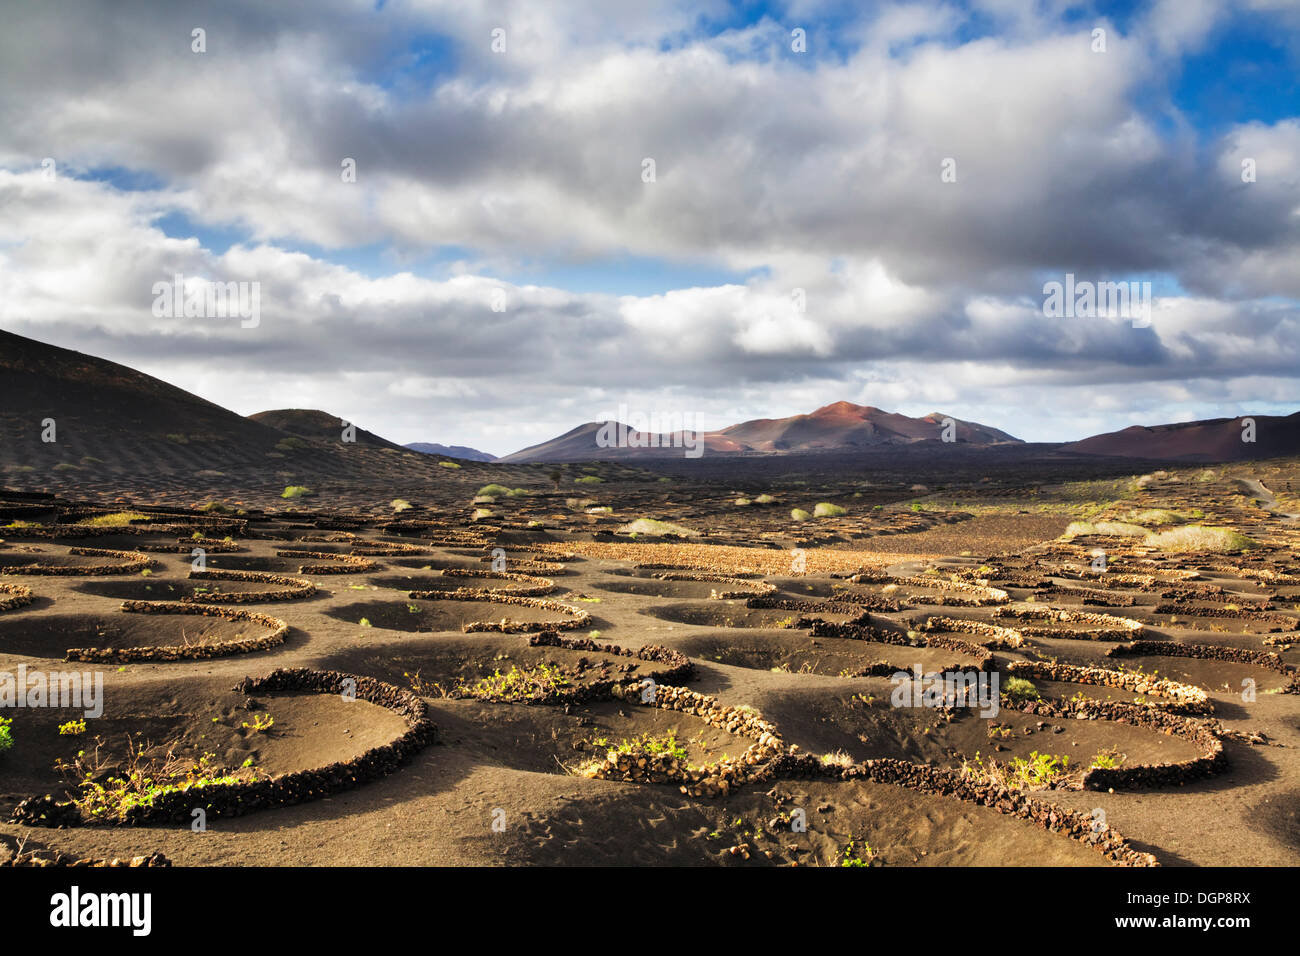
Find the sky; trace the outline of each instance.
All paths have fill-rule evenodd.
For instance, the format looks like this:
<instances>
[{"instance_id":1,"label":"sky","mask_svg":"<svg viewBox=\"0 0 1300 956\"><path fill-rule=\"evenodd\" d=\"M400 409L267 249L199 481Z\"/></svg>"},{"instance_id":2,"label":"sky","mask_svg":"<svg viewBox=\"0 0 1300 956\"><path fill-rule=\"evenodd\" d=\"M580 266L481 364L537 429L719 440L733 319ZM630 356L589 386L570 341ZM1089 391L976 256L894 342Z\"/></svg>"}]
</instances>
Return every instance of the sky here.
<instances>
[{"instance_id":1,"label":"sky","mask_svg":"<svg viewBox=\"0 0 1300 956\"><path fill-rule=\"evenodd\" d=\"M937 411L1037 441L1065 441L1132 425L1300 410L1300 4L1293 0L1160 0L1144 4L1014 0L882 3L794 0L787 3L404 0L186 3L5 1L0 46L0 328L127 364L244 414L281 407L321 408L395 441L461 444L502 455L619 411L714 428L753 418L791 416L843 399L918 416ZM1072 281L1151 283L1150 316L1047 314L1045 287ZM233 281L257 291L258 317L159 308L159 287L179 274L187 290Z\"/></svg>"}]
</instances>

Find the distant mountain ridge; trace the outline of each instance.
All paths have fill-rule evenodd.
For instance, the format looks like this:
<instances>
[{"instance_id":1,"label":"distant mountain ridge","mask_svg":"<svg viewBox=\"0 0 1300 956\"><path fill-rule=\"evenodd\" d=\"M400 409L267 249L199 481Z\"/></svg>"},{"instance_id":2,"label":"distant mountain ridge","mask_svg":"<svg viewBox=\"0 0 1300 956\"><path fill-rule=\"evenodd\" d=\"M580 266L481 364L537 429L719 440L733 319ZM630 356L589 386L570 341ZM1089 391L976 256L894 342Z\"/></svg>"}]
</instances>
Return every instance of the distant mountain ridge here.
<instances>
[{"instance_id":1,"label":"distant mountain ridge","mask_svg":"<svg viewBox=\"0 0 1300 956\"><path fill-rule=\"evenodd\" d=\"M1131 457L1190 462L1232 461L1286 456L1300 454L1300 412L1287 416L1255 415L1152 426L1132 426L1118 431L1097 435L1062 446L1061 450L1098 456Z\"/></svg>"},{"instance_id":2,"label":"distant mountain ridge","mask_svg":"<svg viewBox=\"0 0 1300 956\"><path fill-rule=\"evenodd\" d=\"M1029 447L1002 430L938 413L916 418L840 401L806 415L747 421L712 432L641 433L616 423L592 422L498 460L471 448L418 443L404 447L358 427L353 444L342 441L344 425L340 417L317 409L277 409L246 417L130 367L0 330L0 466L7 480L25 483L57 477L60 481L113 486L114 474L210 480L285 482L284 473L366 480L445 479L459 472L438 467L440 457L504 463L688 457L693 447L710 456L771 456L827 453L856 468L854 454L894 449L943 454L945 437L972 452L1015 445L1042 455L1091 456L1189 462L1235 461L1300 455L1300 412L1285 416L1260 415L1128 428L1065 444L1040 443Z\"/></svg>"},{"instance_id":3,"label":"distant mountain ridge","mask_svg":"<svg viewBox=\"0 0 1300 956\"><path fill-rule=\"evenodd\" d=\"M755 419L710 432L643 433L618 422L587 422L553 439L500 458L500 462L573 461L597 458L692 457L691 451L713 454L785 454L851 450L891 444L908 444L929 440L985 445L1021 443L1020 439L998 429L938 413L917 418L843 401L824 406L809 414L777 419Z\"/></svg>"},{"instance_id":4,"label":"distant mountain ridge","mask_svg":"<svg viewBox=\"0 0 1300 956\"><path fill-rule=\"evenodd\" d=\"M493 462L497 460L495 456L470 447L453 445L449 446L438 443L416 442L403 445L407 449L426 454L437 455L463 460L483 462Z\"/></svg>"}]
</instances>

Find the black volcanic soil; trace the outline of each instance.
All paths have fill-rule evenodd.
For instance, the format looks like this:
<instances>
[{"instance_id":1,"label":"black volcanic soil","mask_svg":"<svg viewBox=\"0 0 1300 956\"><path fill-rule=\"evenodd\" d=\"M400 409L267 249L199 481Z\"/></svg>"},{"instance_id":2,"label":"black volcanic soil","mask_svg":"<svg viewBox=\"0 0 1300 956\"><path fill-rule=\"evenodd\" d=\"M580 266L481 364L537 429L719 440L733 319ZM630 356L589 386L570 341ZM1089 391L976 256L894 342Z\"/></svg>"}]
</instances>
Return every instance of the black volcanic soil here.
<instances>
[{"instance_id":1,"label":"black volcanic soil","mask_svg":"<svg viewBox=\"0 0 1300 956\"><path fill-rule=\"evenodd\" d=\"M376 677L424 693L441 738L391 775L318 801L223 820L201 836L179 827L40 829L0 822L0 844L102 857L161 851L180 864L575 864L837 865L851 843L875 865L1105 865L1097 851L993 810L884 784L777 779L713 800L685 796L674 786L588 779L581 765L624 739L672 731L696 764L740 754L750 742L684 714L599 701L563 705L491 703L446 694L511 668L614 669L636 678L662 665L596 650L529 647L528 635L557 612L496 601L408 600L402 592L438 581L485 587L488 579L437 579L436 568L487 569L497 547L510 569L554 579L556 601L591 613L590 623L566 636L638 649L654 643L688 655L697 667L686 686L760 713L806 753L895 758L955 769L978 754L1006 761L1036 752L1069 757L1073 769L1112 749L1132 763L1169 763L1196 755L1187 740L1116 721L1037 720L1005 709L995 717L891 707L888 678L840 676L875 662L926 669L969 659L952 650L816 636L797 624L804 614L843 622L845 613L746 607L744 599L712 600L713 582L662 581L634 565L655 563L753 576L804 602L833 597L853 570L909 576L938 568L935 596L950 573L972 581L997 562L1013 602L1129 616L1152 624L1151 639L1278 652L1285 663L1300 663L1300 647L1244 619L1154 614L1159 594L1195 566L1202 582L1267 599L1292 612L1300 585L1267 577L1297 573L1297 527L1240 492L1236 472L1175 471L1118 489L1112 463L1025 464L1026 449L987 456L959 450L947 469L911 454L867 472L824 465L793 473L734 468L723 481L655 475L617 465L565 466L560 490L533 466L431 467L427 483L384 485L390 470L365 483L345 468L321 474L312 498L280 500L294 466L292 449L236 492L237 477L194 479L163 447L130 446L161 461L151 486L106 466L78 486L68 470L21 482L28 495L0 494L0 522L71 523L99 512L158 508L180 527L51 539L21 525L0 529L0 558L9 566L34 558L76 566L70 547L176 546L217 512L197 509L217 496L245 526L210 531L241 550L208 555L208 567L293 573L310 560L276 556L287 547L347 556L361 539L417 546L428 552L370 555L374 569L307 575L321 590L310 599L252 606L293 626L285 645L235 658L104 667L105 713L81 737L60 736L57 726L77 715L62 709L13 711L15 747L0 755L0 812L32 794L65 786L53 766L98 737L120 763L127 738L145 738L150 756L173 751L276 774L345 759L402 733L403 721L380 708L317 695L237 694L236 682L284 666L323 667ZM1069 639L1078 626L1061 626L1018 649L997 648L995 664L1032 657L1152 672L1205 687L1226 732L1227 770L1202 781L1116 792L1039 790L1037 798L1087 813L1103 808L1111 825L1168 864L1300 864L1294 808L1300 716L1281 674L1256 665L1163 656L1107 657L1117 642ZM123 646L230 637L248 625L193 616L124 614L120 601L201 597L187 550L156 552L153 573L109 577L1 575L0 583L31 587L32 601L0 612L0 671L94 668L59 663L71 644ZM1082 577L1092 543L1058 540L1076 511L1119 520L1130 510L1157 507L1204 514L1199 522L1242 529L1262 545L1241 555L1161 554L1137 541L1105 540L1109 561L1154 573L1155 585ZM988 607L872 609L873 623L901 633L933 614L1015 627ZM1134 700L1132 693L1055 681L1035 681L1044 697ZM618 532L635 517L655 517L699 532L686 540ZM846 516L797 523L789 511L824 501L843 502ZM1280 462L1264 477L1282 495L1300 488L1300 464ZM463 632L465 624L505 618L530 622L525 633ZM472 497L489 480L533 493L474 504ZM908 592L871 581L850 588L864 602ZM797 834L771 822L795 807L807 812L808 831ZM1094 480L1074 497L1042 500L1070 476ZM737 507L736 498L771 491L779 505ZM243 727L262 713L275 717L268 734ZM1240 681L1254 678L1258 696L1243 700ZM410 496L413 508L394 511L394 496ZM564 574L529 565L562 562ZM587 500L615 510L589 515Z\"/></svg>"}]
</instances>

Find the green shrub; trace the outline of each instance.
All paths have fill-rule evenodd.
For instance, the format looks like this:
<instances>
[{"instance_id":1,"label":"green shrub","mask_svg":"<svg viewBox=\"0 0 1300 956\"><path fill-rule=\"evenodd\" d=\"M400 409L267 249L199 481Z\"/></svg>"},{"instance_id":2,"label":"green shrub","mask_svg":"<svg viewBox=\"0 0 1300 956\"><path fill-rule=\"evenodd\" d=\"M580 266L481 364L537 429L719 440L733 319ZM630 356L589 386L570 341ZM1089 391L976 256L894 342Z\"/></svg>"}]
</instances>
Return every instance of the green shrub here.
<instances>
[{"instance_id":1,"label":"green shrub","mask_svg":"<svg viewBox=\"0 0 1300 956\"><path fill-rule=\"evenodd\" d=\"M846 509L840 506L827 502L822 502L815 505L814 514L815 517L834 517L846 514Z\"/></svg>"},{"instance_id":2,"label":"green shrub","mask_svg":"<svg viewBox=\"0 0 1300 956\"><path fill-rule=\"evenodd\" d=\"M801 522L809 520L812 516L809 512L803 509L796 508L791 511L791 516L792 520Z\"/></svg>"},{"instance_id":3,"label":"green shrub","mask_svg":"<svg viewBox=\"0 0 1300 956\"><path fill-rule=\"evenodd\" d=\"M640 518L618 528L618 532L628 534L646 534L667 536L690 537L698 536L699 532L680 525L648 518Z\"/></svg>"},{"instance_id":4,"label":"green shrub","mask_svg":"<svg viewBox=\"0 0 1300 956\"><path fill-rule=\"evenodd\" d=\"M631 754L644 753L656 756L668 756L679 761L686 761L689 755L687 749L678 741L676 730L670 730L666 734L656 735L647 732L637 737L623 740L617 745L611 748L612 752ZM600 742L596 741L597 746L604 746Z\"/></svg>"},{"instance_id":5,"label":"green shrub","mask_svg":"<svg viewBox=\"0 0 1300 956\"><path fill-rule=\"evenodd\" d=\"M1007 678L1001 687L1001 695L1007 698L1015 705L1033 700L1040 700L1041 696L1034 684L1026 679L1012 676Z\"/></svg>"},{"instance_id":6,"label":"green shrub","mask_svg":"<svg viewBox=\"0 0 1300 956\"><path fill-rule=\"evenodd\" d=\"M1210 552L1219 553L1244 551L1258 547L1258 543L1248 537L1230 529L1197 525L1186 525L1165 531L1148 534L1143 543L1169 552Z\"/></svg>"},{"instance_id":7,"label":"green shrub","mask_svg":"<svg viewBox=\"0 0 1300 956\"><path fill-rule=\"evenodd\" d=\"M443 460L438 463L440 467L452 469L459 469L463 466L456 462Z\"/></svg>"},{"instance_id":8,"label":"green shrub","mask_svg":"<svg viewBox=\"0 0 1300 956\"><path fill-rule=\"evenodd\" d=\"M148 516L138 512L120 512L96 516L78 521L77 524L83 526L108 527L125 526L136 520L148 520Z\"/></svg>"},{"instance_id":9,"label":"green shrub","mask_svg":"<svg viewBox=\"0 0 1300 956\"><path fill-rule=\"evenodd\" d=\"M1013 758L1008 765L1010 782L1013 786L1018 785L1022 788L1035 789L1046 787L1065 775L1068 769L1069 759L1068 755L1058 757L1033 751L1028 759Z\"/></svg>"},{"instance_id":10,"label":"green shrub","mask_svg":"<svg viewBox=\"0 0 1300 956\"><path fill-rule=\"evenodd\" d=\"M290 485L285 488L281 495L282 499L293 499L301 497L309 497L315 494L309 487L305 486Z\"/></svg>"},{"instance_id":11,"label":"green shrub","mask_svg":"<svg viewBox=\"0 0 1300 956\"><path fill-rule=\"evenodd\" d=\"M12 718L0 717L0 752L8 749L13 746L12 727Z\"/></svg>"},{"instance_id":12,"label":"green shrub","mask_svg":"<svg viewBox=\"0 0 1300 956\"><path fill-rule=\"evenodd\" d=\"M594 475L585 475L575 479L575 483L590 484L601 483L602 479L598 476Z\"/></svg>"},{"instance_id":13,"label":"green shrub","mask_svg":"<svg viewBox=\"0 0 1300 956\"><path fill-rule=\"evenodd\" d=\"M481 678L471 685L461 681L457 689L460 693L480 699L516 701L543 698L558 693L572 683L570 679L558 666L543 662L523 668L513 665L506 674L496 669L491 676Z\"/></svg>"}]
</instances>

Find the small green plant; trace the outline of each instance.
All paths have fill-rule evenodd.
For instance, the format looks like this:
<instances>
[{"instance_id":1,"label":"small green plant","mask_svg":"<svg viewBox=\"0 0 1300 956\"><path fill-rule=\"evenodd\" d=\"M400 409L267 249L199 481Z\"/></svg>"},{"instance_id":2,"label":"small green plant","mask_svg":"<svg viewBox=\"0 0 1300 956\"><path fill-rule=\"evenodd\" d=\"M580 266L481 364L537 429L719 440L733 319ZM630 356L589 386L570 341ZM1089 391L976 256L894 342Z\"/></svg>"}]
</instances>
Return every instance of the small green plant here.
<instances>
[{"instance_id":1,"label":"small green plant","mask_svg":"<svg viewBox=\"0 0 1300 956\"><path fill-rule=\"evenodd\" d=\"M585 475L575 479L575 483L584 484L591 484L602 483L603 479L595 475Z\"/></svg>"},{"instance_id":2,"label":"small green plant","mask_svg":"<svg viewBox=\"0 0 1300 956\"><path fill-rule=\"evenodd\" d=\"M243 722L241 727L261 733L266 733L273 727L275 722L273 717L268 713L260 713L255 715L252 722Z\"/></svg>"},{"instance_id":3,"label":"small green plant","mask_svg":"<svg viewBox=\"0 0 1300 956\"><path fill-rule=\"evenodd\" d=\"M850 840L841 854L840 867L868 867L872 858L875 856L875 852L864 839L860 845L854 840Z\"/></svg>"},{"instance_id":4,"label":"small green plant","mask_svg":"<svg viewBox=\"0 0 1300 956\"><path fill-rule=\"evenodd\" d=\"M76 719L63 723L58 726L58 733L62 736L77 736L85 733L87 728L85 719Z\"/></svg>"},{"instance_id":5,"label":"small green plant","mask_svg":"<svg viewBox=\"0 0 1300 956\"><path fill-rule=\"evenodd\" d=\"M1027 679L1012 676L1007 678L1001 689L1001 694L1015 704L1021 704L1033 700L1040 700L1041 696L1034 684Z\"/></svg>"},{"instance_id":6,"label":"small green plant","mask_svg":"<svg viewBox=\"0 0 1300 956\"><path fill-rule=\"evenodd\" d=\"M55 767L79 788L73 800L86 818L125 821L133 809L152 806L161 798L173 793L255 781L260 778L256 771L247 766L234 771L227 771L214 766L215 754L205 753L197 760L177 758L171 750L160 761L145 758L145 746L128 738L128 756L123 769L104 778L105 770L121 767L120 763L101 755L102 741L98 737L90 754L82 750L71 763L60 760Z\"/></svg>"},{"instance_id":7,"label":"small green plant","mask_svg":"<svg viewBox=\"0 0 1300 956\"><path fill-rule=\"evenodd\" d=\"M846 514L846 509L841 506L826 502L821 502L816 505L814 509L814 517L836 517Z\"/></svg>"},{"instance_id":8,"label":"small green plant","mask_svg":"<svg viewBox=\"0 0 1300 956\"><path fill-rule=\"evenodd\" d=\"M1068 769L1069 755L1057 756L1032 751L1028 759L1018 758L1012 759L1008 766L1010 781L1012 785L1020 784L1022 788L1039 789L1049 786L1064 776Z\"/></svg>"},{"instance_id":9,"label":"small green plant","mask_svg":"<svg viewBox=\"0 0 1300 956\"><path fill-rule=\"evenodd\" d=\"M365 617L362 617L359 622L359 626L366 628L373 627L369 619Z\"/></svg>"},{"instance_id":10,"label":"small green plant","mask_svg":"<svg viewBox=\"0 0 1300 956\"><path fill-rule=\"evenodd\" d=\"M1117 749L1112 747L1098 752L1094 757L1092 764L1092 768L1109 769L1116 769L1120 767L1126 759L1126 755L1119 753Z\"/></svg>"},{"instance_id":11,"label":"small green plant","mask_svg":"<svg viewBox=\"0 0 1300 956\"><path fill-rule=\"evenodd\" d=\"M390 506L395 513L400 513L404 511L409 510L412 506L410 502L404 499L396 498L390 504Z\"/></svg>"},{"instance_id":12,"label":"small green plant","mask_svg":"<svg viewBox=\"0 0 1300 956\"><path fill-rule=\"evenodd\" d=\"M7 750L13 746L12 725L13 722L11 718L0 717L0 751Z\"/></svg>"},{"instance_id":13,"label":"small green plant","mask_svg":"<svg viewBox=\"0 0 1300 956\"><path fill-rule=\"evenodd\" d=\"M566 673L557 666L543 662L524 668L514 665L505 673L495 669L491 676L481 678L471 684L460 682L455 690L459 693L480 699L516 701L545 698L558 693L572 684Z\"/></svg>"},{"instance_id":14,"label":"small green plant","mask_svg":"<svg viewBox=\"0 0 1300 956\"><path fill-rule=\"evenodd\" d=\"M809 512L803 509L796 508L791 511L791 519L795 521L801 522L809 520L812 516Z\"/></svg>"},{"instance_id":15,"label":"small green plant","mask_svg":"<svg viewBox=\"0 0 1300 956\"><path fill-rule=\"evenodd\" d=\"M281 495L281 499L293 499L312 496L314 493L308 486L290 485L285 488Z\"/></svg>"},{"instance_id":16,"label":"small green plant","mask_svg":"<svg viewBox=\"0 0 1300 956\"><path fill-rule=\"evenodd\" d=\"M438 463L440 467L451 469L461 469L462 466L456 462L443 460Z\"/></svg>"},{"instance_id":17,"label":"small green plant","mask_svg":"<svg viewBox=\"0 0 1300 956\"><path fill-rule=\"evenodd\" d=\"M613 752L629 754L644 753L655 756L667 756L680 761L687 761L689 754L684 745L679 741L675 730L671 730L664 734L657 735L647 732L637 737L624 739L616 746L611 748Z\"/></svg>"}]
</instances>

